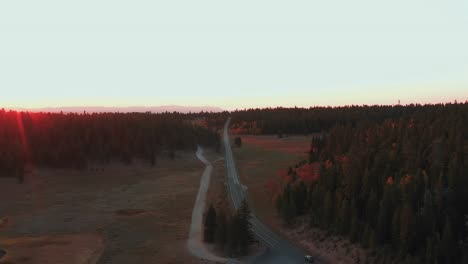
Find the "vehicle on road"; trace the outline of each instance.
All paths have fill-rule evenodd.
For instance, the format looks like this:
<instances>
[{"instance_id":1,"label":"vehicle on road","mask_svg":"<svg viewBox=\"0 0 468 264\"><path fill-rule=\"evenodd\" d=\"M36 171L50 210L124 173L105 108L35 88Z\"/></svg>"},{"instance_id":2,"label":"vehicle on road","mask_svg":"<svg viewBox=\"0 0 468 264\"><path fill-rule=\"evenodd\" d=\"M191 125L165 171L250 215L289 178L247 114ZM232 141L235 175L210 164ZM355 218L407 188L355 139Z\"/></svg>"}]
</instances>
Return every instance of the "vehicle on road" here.
<instances>
[{"instance_id":1,"label":"vehicle on road","mask_svg":"<svg viewBox=\"0 0 468 264\"><path fill-rule=\"evenodd\" d=\"M305 255L305 261L308 263L315 263L315 262L312 256L308 255Z\"/></svg>"}]
</instances>

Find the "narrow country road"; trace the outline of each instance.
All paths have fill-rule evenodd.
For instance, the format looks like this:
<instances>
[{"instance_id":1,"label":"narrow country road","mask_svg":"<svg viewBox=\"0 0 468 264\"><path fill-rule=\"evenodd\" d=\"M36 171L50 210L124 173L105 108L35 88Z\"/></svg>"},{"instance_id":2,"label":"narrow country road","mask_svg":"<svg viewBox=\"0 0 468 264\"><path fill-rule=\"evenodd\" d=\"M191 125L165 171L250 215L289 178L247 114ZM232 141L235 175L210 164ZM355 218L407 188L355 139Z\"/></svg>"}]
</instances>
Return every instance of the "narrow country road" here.
<instances>
[{"instance_id":1,"label":"narrow country road","mask_svg":"<svg viewBox=\"0 0 468 264\"><path fill-rule=\"evenodd\" d=\"M190 228L189 237L187 244L189 250L191 254L199 258L213 261L218 262L225 262L229 259L222 258L214 255L207 249L202 241L202 232L203 214L205 210L205 204L207 191L210 183L211 174L213 168L211 164L203 155L203 149L199 146L196 153L197 158L201 160L206 166L201 178L199 190L196 199L194 207L192 213L192 219Z\"/></svg>"},{"instance_id":2,"label":"narrow country road","mask_svg":"<svg viewBox=\"0 0 468 264\"><path fill-rule=\"evenodd\" d=\"M273 232L257 218L254 211L252 209L252 214L251 223L256 237L265 244L268 248L265 253L251 260L250 263L263 264L288 264L305 263L304 258L305 252L295 247L285 240ZM246 197L247 188L240 183L235 164L231 148L228 132L228 130L231 118L226 121L224 128L224 133L223 137L225 150L225 156L227 171L228 194L230 197L235 208L239 208L243 199Z\"/></svg>"}]
</instances>

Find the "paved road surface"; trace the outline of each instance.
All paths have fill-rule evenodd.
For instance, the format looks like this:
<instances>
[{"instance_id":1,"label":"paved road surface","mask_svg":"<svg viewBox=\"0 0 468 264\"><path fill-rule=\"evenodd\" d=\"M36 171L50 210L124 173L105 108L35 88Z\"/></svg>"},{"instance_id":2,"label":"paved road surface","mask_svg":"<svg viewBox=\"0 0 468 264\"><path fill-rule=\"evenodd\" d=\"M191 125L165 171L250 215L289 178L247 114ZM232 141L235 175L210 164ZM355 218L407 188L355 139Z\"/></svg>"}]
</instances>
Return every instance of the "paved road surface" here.
<instances>
[{"instance_id":1,"label":"paved road surface","mask_svg":"<svg viewBox=\"0 0 468 264\"><path fill-rule=\"evenodd\" d=\"M251 263L262 264L288 264L305 263L304 258L305 252L295 247L273 232L258 219L252 210L252 216L251 223L255 234L257 238L268 246L268 250L263 254L250 261ZM233 205L238 209L247 192L247 188L240 183L233 157L228 132L230 117L226 122L224 128L224 133L223 137L226 155L225 156L227 171L228 195L231 197Z\"/></svg>"}]
</instances>

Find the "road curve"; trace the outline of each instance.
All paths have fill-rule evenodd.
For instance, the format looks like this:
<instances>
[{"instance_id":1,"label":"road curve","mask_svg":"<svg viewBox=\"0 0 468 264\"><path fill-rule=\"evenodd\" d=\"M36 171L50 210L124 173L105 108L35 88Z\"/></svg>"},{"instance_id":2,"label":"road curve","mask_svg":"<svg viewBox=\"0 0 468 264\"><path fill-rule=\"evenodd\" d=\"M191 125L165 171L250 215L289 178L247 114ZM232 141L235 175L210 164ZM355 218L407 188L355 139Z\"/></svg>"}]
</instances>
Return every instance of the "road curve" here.
<instances>
[{"instance_id":1,"label":"road curve","mask_svg":"<svg viewBox=\"0 0 468 264\"><path fill-rule=\"evenodd\" d=\"M206 166L201 178L200 183L199 191L198 191L194 207L192 213L192 218L187 246L192 255L196 256L200 258L217 262L225 262L229 260L227 259L216 256L209 251L206 247L202 241L202 229L203 215L205 207L206 195L210 183L210 179L212 170L212 165L203 155L203 149L199 146L196 153L197 158L203 162Z\"/></svg>"},{"instance_id":2,"label":"road curve","mask_svg":"<svg viewBox=\"0 0 468 264\"><path fill-rule=\"evenodd\" d=\"M285 240L276 234L256 217L255 212L252 210L251 224L256 237L268 247L265 253L251 260L250 263L262 264L266 263L277 264L289 264L304 263L304 257L305 253L301 250L295 247ZM223 138L225 150L225 159L226 163L228 192L233 204L236 209L240 207L242 201L246 196L247 188L240 183L239 177L236 168L231 148L228 132L229 125L231 120L229 117L225 124Z\"/></svg>"}]
</instances>

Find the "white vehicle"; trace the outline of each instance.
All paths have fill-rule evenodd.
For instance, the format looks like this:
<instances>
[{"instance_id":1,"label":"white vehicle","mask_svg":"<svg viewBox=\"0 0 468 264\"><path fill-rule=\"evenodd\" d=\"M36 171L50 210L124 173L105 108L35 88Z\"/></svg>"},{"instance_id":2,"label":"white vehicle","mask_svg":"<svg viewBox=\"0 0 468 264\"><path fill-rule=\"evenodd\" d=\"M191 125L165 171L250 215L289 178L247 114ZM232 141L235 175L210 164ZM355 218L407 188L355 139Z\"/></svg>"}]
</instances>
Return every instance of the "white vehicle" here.
<instances>
[{"instance_id":1,"label":"white vehicle","mask_svg":"<svg viewBox=\"0 0 468 264\"><path fill-rule=\"evenodd\" d=\"M315 262L312 256L308 255L305 255L305 261L308 263L314 263Z\"/></svg>"}]
</instances>

